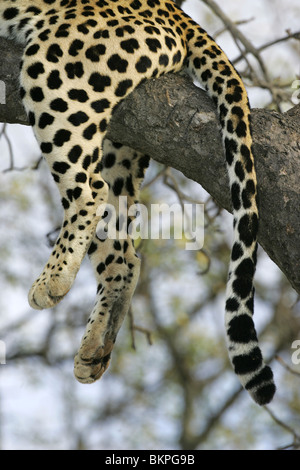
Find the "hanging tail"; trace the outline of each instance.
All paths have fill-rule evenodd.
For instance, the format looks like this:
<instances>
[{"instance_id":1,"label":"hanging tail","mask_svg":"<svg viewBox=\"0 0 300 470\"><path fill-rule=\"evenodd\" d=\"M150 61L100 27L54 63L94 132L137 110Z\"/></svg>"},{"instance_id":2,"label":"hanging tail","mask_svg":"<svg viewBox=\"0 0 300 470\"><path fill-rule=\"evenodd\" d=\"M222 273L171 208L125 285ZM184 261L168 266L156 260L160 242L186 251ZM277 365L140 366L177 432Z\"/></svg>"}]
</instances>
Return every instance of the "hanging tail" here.
<instances>
[{"instance_id":1,"label":"hanging tail","mask_svg":"<svg viewBox=\"0 0 300 470\"><path fill-rule=\"evenodd\" d=\"M201 28L197 25L187 31L188 50L187 59L187 67L206 89L216 104L222 129L222 138L225 151L232 201L234 220L234 241L231 256L226 296L226 308L225 321L229 355L235 371L244 387L258 404L263 405L271 401L276 390L271 369L264 364L253 321L253 300L254 292L253 281L256 263L258 220L258 213L256 201L256 177L253 158L249 103L246 91L239 75L224 53L210 36Z\"/></svg>"}]
</instances>

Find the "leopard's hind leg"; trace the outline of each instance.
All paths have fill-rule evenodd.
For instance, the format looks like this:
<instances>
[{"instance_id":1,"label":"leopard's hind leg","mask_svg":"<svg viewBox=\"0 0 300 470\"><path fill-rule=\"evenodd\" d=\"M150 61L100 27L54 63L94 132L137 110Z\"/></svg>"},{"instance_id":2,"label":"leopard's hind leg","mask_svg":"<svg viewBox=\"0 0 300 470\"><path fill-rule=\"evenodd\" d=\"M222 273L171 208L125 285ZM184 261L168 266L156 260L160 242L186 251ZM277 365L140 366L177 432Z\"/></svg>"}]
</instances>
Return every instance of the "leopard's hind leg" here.
<instances>
[{"instance_id":1,"label":"leopard's hind leg","mask_svg":"<svg viewBox=\"0 0 300 470\"><path fill-rule=\"evenodd\" d=\"M134 243L128 230L133 219L131 208L138 203L140 187L144 177L144 173L149 161L148 157L127 147L105 140L103 151L103 164L102 175L109 187L108 204L101 209L102 216L94 239L89 248L89 256L94 268L97 280L97 298L93 309L88 321L86 329L79 351L75 358L75 376L81 383L91 383L100 378L107 368L116 337L128 310L138 280L140 268L140 261L135 251Z\"/></svg>"}]
</instances>

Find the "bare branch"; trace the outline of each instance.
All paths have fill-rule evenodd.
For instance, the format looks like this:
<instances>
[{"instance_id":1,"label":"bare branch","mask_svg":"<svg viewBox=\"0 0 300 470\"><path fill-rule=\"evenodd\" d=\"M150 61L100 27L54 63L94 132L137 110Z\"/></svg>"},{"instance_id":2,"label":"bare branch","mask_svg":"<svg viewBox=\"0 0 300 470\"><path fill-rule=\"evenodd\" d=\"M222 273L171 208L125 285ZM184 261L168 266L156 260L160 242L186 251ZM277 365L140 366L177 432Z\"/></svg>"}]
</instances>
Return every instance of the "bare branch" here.
<instances>
[{"instance_id":1,"label":"bare branch","mask_svg":"<svg viewBox=\"0 0 300 470\"><path fill-rule=\"evenodd\" d=\"M265 77L267 81L268 76L266 68L260 56L258 51L239 29L236 24L236 23L231 20L215 2L214 0L202 0L205 4L211 8L214 12L223 22L225 24L232 35L235 41L237 40L241 42L241 43L245 48L245 50L249 52L256 58Z\"/></svg>"}]
</instances>

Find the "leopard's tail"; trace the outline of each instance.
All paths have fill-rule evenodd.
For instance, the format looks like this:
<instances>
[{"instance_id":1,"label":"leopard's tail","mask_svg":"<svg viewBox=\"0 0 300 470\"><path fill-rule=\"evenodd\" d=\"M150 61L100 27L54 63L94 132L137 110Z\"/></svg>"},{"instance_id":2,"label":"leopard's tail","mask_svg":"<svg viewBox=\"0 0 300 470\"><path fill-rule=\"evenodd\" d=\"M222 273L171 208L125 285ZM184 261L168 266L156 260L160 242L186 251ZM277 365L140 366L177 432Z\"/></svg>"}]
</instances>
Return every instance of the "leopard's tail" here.
<instances>
[{"instance_id":1,"label":"leopard's tail","mask_svg":"<svg viewBox=\"0 0 300 470\"><path fill-rule=\"evenodd\" d=\"M201 28L197 25L187 31L187 45L188 49L187 62L188 69L205 87L217 106L222 130L222 138L225 151L232 201L234 220L234 238L231 256L226 296L226 308L225 321L229 355L235 371L244 387L258 404L263 405L271 401L276 390L273 380L273 375L270 367L264 364L261 351L259 347L253 319L253 301L254 291L253 282L256 264L258 220L256 177L253 158L249 103L246 91L239 75L224 53L211 37Z\"/></svg>"}]
</instances>

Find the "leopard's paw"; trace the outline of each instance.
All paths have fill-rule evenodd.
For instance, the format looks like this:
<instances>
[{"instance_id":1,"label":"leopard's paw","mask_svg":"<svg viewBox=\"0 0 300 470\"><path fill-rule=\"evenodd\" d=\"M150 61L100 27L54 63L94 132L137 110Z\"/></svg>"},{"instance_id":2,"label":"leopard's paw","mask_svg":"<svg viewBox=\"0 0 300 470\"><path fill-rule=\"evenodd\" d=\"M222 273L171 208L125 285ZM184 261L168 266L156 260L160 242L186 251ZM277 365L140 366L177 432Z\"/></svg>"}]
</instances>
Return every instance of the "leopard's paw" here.
<instances>
[{"instance_id":1,"label":"leopard's paw","mask_svg":"<svg viewBox=\"0 0 300 470\"><path fill-rule=\"evenodd\" d=\"M28 300L31 307L35 309L45 309L50 308L54 306L61 301L70 289L75 278L75 275L71 275L68 272L64 273L59 273L55 274L44 271L41 275L33 284L29 292L28 296Z\"/></svg>"}]
</instances>

